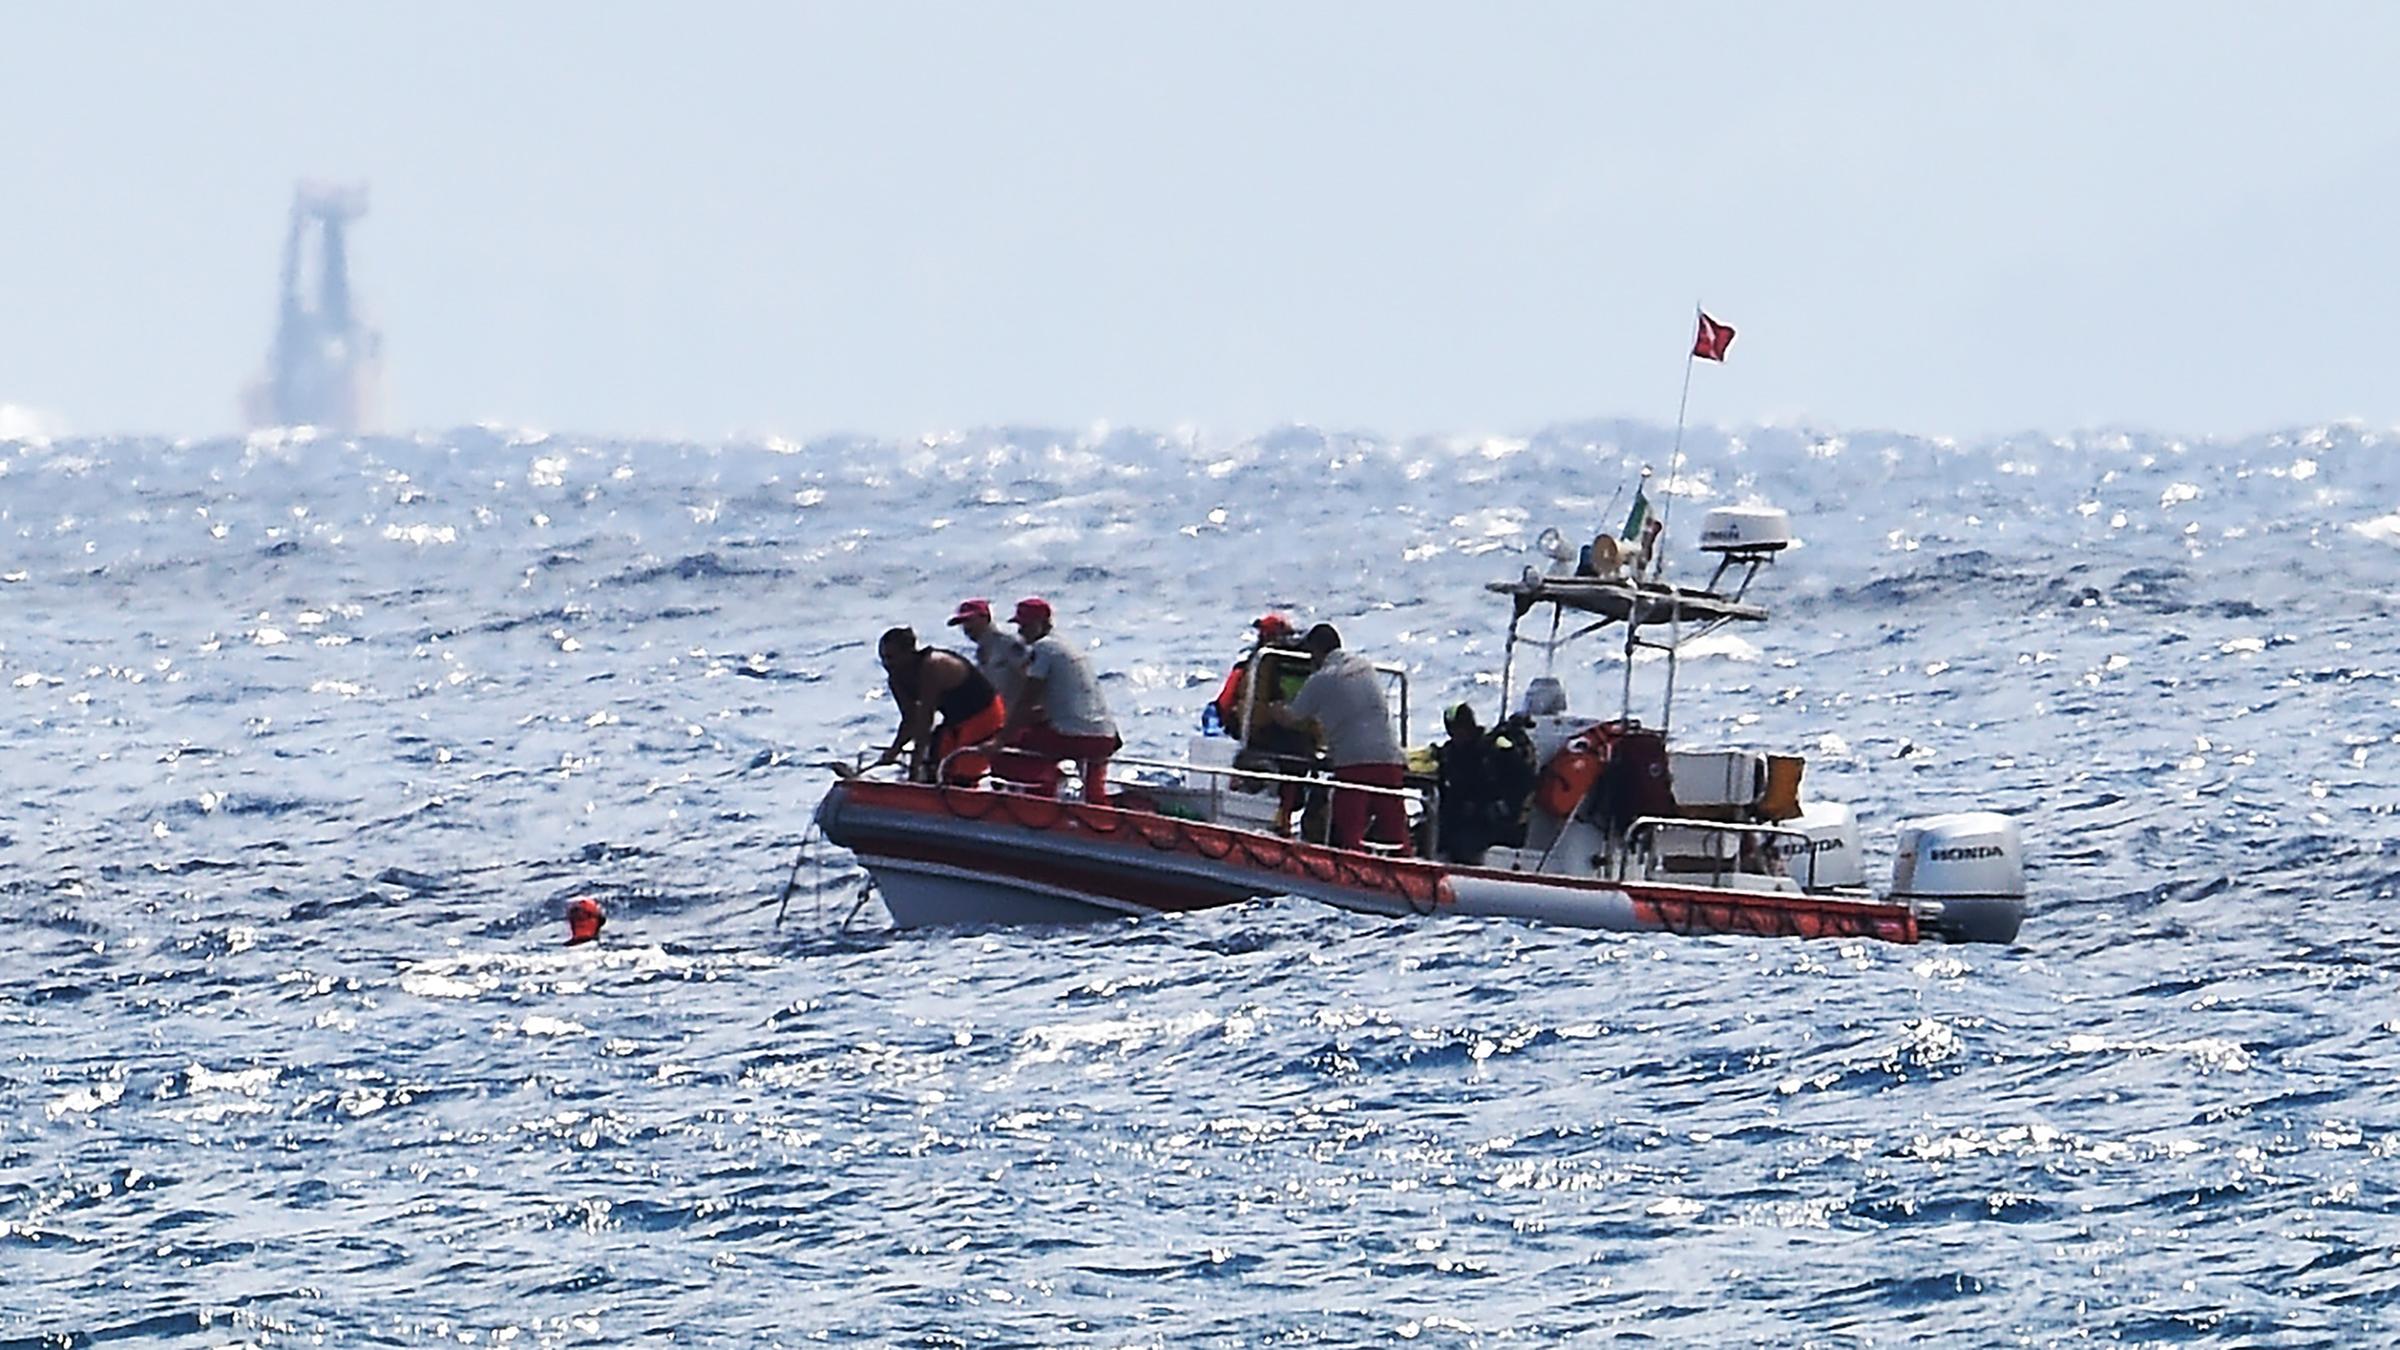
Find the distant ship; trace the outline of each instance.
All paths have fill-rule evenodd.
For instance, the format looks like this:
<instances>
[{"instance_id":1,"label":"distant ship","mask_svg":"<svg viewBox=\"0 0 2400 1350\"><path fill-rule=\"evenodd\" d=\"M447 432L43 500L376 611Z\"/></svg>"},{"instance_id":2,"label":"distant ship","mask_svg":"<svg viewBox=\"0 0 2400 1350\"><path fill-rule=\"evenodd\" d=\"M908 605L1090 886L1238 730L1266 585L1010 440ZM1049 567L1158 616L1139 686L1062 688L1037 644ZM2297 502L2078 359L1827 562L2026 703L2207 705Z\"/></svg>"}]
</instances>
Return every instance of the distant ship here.
<instances>
[{"instance_id":1,"label":"distant ship","mask_svg":"<svg viewBox=\"0 0 2400 1350\"><path fill-rule=\"evenodd\" d=\"M381 334L365 325L350 285L345 234L348 225L366 212L366 189L303 183L295 190L283 254L277 324L265 373L244 391L244 414L250 428L308 425L345 434L372 430L380 393ZM314 225L316 286L313 304L304 294L306 254Z\"/></svg>"}]
</instances>

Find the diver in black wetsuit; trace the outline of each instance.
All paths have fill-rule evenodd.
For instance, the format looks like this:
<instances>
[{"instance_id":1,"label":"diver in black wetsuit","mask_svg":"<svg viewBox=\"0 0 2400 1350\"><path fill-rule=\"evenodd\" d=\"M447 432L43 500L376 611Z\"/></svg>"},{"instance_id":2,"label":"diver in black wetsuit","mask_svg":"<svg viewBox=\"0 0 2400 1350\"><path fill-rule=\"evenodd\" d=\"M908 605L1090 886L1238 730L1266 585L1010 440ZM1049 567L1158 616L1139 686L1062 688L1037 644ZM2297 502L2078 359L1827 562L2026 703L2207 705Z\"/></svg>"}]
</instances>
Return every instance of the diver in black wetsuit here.
<instances>
[{"instance_id":1,"label":"diver in black wetsuit","mask_svg":"<svg viewBox=\"0 0 2400 1350\"><path fill-rule=\"evenodd\" d=\"M1527 805L1538 776L1526 718L1513 716L1487 732L1480 727L1470 706L1462 702L1445 713L1446 742L1437 747L1441 850L1451 860L1470 865L1479 863L1487 849L1498 845L1521 846L1525 837Z\"/></svg>"}]
</instances>

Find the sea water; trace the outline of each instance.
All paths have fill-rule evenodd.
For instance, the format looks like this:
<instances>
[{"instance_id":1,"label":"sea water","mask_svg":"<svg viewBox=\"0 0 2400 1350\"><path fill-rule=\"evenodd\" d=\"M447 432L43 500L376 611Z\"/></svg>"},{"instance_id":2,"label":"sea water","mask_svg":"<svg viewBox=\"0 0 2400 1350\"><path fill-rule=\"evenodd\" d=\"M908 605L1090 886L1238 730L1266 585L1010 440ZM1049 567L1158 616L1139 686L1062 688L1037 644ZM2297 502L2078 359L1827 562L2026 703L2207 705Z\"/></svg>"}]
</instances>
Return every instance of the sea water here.
<instances>
[{"instance_id":1,"label":"sea water","mask_svg":"<svg viewBox=\"0 0 2400 1350\"><path fill-rule=\"evenodd\" d=\"M2215 439L2098 432L1962 443L1792 427L1696 433L1675 473L1659 427L1595 422L1518 438L1396 438L1295 428L1232 443L1192 434L999 430L899 441L674 445L477 428L405 438L0 443L0 723L9 786L0 844L0 1345L1542 1345L1630 1338L1669 1344L2373 1344L2400 1334L2400 922L2399 446L2359 426ZM1646 463L1679 580L1705 575L1690 542L1710 504L1772 501L1803 538L1753 589L1775 621L1707 637L1679 672L1678 741L1804 753L1807 793L1855 805L1878 877L1901 819L1970 805L2012 813L2026 834L2033 898L2014 948L1597 935L1502 921L1365 919L1294 900L1075 929L892 932L847 855L803 839L831 760L883 743L895 719L871 652L889 624L940 642L957 599L1044 594L1096 666L1133 752L1178 753L1259 612L1337 623L1354 649L1408 667L1416 740L1458 699L1495 713L1507 606L1483 584L1517 575L1545 525L1574 541L1619 526ZM1577 709L1614 713L1622 657L1596 641L1555 661ZM601 942L563 947L565 901L605 904Z\"/></svg>"}]
</instances>

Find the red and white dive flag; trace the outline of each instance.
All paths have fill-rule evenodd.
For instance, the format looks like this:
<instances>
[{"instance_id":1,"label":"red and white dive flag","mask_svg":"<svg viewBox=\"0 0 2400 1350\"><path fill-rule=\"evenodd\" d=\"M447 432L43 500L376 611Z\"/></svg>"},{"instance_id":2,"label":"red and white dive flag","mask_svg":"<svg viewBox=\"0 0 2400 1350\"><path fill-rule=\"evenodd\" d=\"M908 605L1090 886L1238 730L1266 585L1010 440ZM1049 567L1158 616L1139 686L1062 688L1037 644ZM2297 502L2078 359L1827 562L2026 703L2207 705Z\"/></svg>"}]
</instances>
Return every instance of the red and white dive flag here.
<instances>
[{"instance_id":1,"label":"red and white dive flag","mask_svg":"<svg viewBox=\"0 0 2400 1350\"><path fill-rule=\"evenodd\" d=\"M1733 328L1718 322L1703 312L1699 315L1697 336L1692 352L1693 357L1722 363L1736 334Z\"/></svg>"}]
</instances>

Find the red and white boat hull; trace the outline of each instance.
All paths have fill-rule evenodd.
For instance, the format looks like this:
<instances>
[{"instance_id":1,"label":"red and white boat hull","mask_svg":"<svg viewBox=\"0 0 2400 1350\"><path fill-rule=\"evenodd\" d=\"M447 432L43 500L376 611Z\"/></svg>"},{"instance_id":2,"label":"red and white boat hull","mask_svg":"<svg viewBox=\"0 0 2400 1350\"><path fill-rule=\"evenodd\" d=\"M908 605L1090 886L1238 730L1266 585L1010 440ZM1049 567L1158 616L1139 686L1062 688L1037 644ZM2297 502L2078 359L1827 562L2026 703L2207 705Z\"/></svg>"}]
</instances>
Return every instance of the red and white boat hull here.
<instances>
[{"instance_id":1,"label":"red and white boat hull","mask_svg":"<svg viewBox=\"0 0 2400 1350\"><path fill-rule=\"evenodd\" d=\"M818 821L828 839L852 851L873 876L896 926L1073 922L1210 908L1264 896L1297 895L1357 912L1402 915L1444 912L1524 919L1592 929L1765 936L1867 938L1907 943L1920 936L1908 905L1860 899L1611 881L1469 868L1327 848L1254 831L1016 793L853 778L836 784L819 807Z\"/></svg>"}]
</instances>

